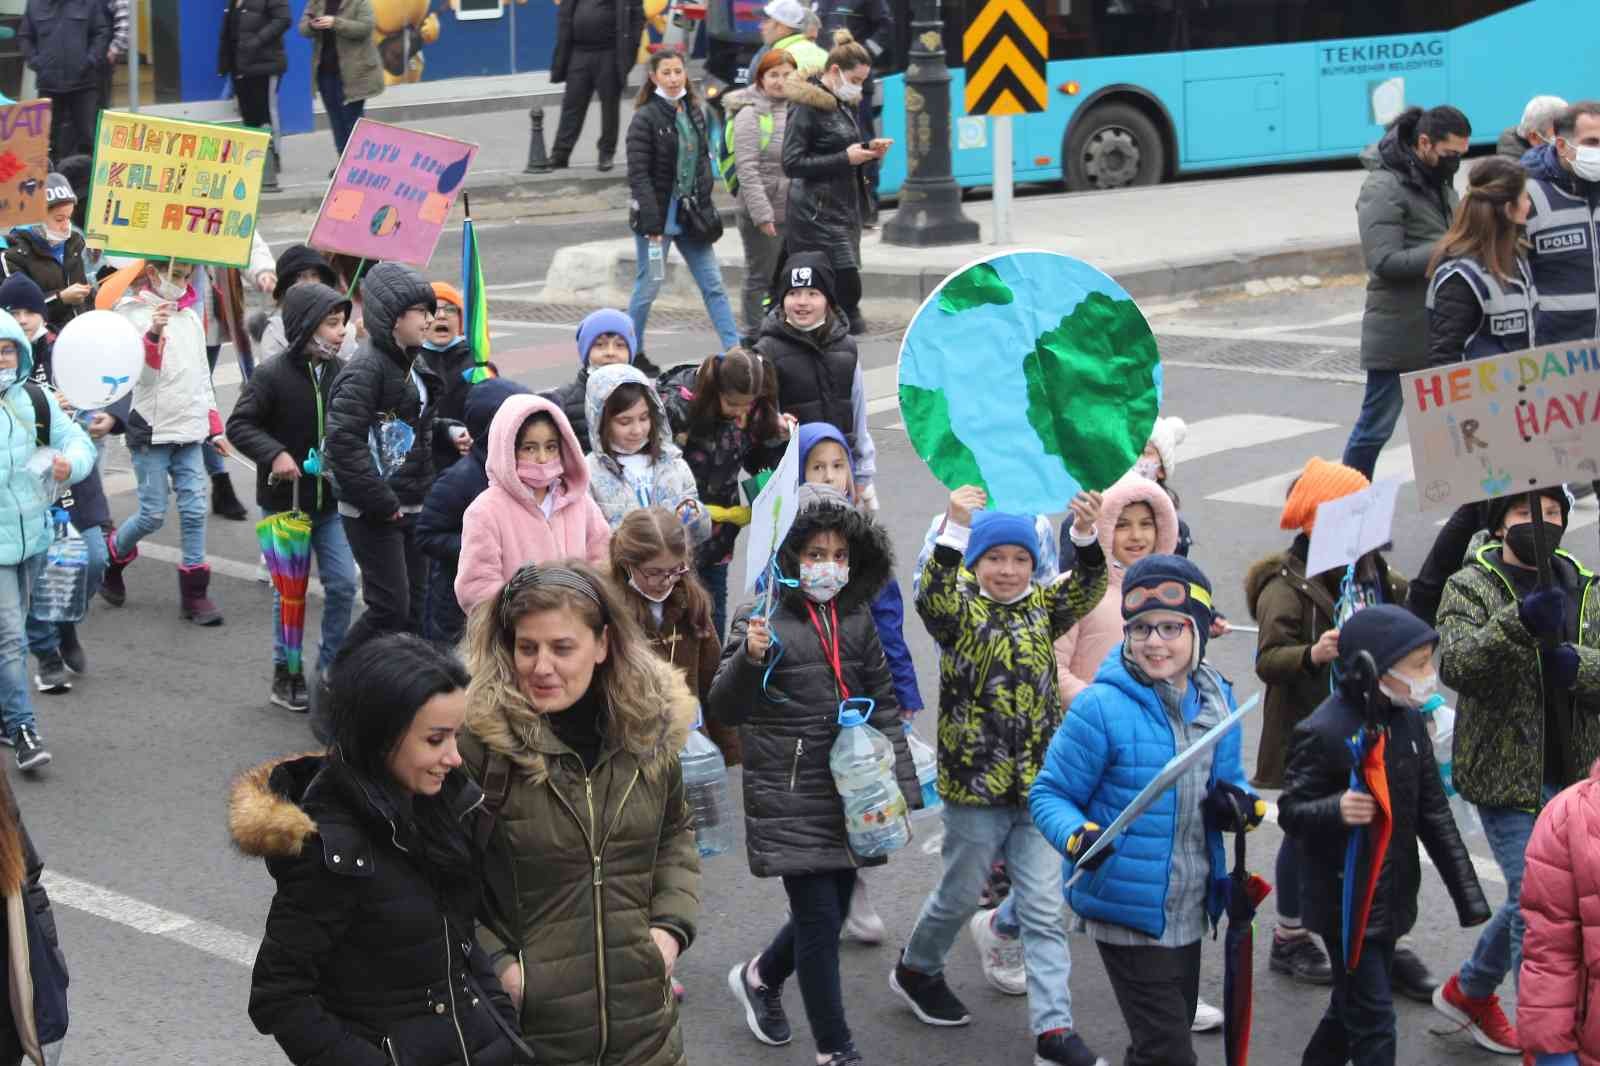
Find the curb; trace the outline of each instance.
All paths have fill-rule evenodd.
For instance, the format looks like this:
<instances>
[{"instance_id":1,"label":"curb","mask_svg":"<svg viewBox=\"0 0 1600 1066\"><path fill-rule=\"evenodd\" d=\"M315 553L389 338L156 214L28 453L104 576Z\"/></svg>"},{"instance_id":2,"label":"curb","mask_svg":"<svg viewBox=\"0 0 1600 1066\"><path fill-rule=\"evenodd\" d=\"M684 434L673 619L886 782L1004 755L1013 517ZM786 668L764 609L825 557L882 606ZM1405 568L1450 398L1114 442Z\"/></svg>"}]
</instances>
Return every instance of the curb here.
<instances>
[{"instance_id":1,"label":"curb","mask_svg":"<svg viewBox=\"0 0 1600 1066\"><path fill-rule=\"evenodd\" d=\"M480 204L491 211L508 204L519 209L537 208L543 214L568 214L627 207L627 176L620 167L615 171L604 174L585 168L541 174L526 174L519 170L485 171L475 175L467 190L472 197L476 218L490 218L490 211L480 210ZM328 187L325 183L287 186L281 193L262 193L259 215L263 217L315 213L320 207Z\"/></svg>"}]
</instances>

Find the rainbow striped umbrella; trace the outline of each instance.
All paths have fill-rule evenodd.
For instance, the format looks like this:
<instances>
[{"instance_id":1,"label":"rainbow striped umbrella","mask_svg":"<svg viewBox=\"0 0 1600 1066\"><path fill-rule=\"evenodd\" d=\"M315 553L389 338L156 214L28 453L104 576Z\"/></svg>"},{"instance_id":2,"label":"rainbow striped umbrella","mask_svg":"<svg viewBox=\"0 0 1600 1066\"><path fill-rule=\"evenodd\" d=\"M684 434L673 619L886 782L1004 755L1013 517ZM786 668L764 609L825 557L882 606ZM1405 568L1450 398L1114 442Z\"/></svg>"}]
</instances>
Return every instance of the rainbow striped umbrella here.
<instances>
[{"instance_id":1,"label":"rainbow striped umbrella","mask_svg":"<svg viewBox=\"0 0 1600 1066\"><path fill-rule=\"evenodd\" d=\"M465 214L462 242L463 278L461 288L464 307L463 332L474 353L474 365L463 372L463 378L474 384L493 376L488 364L490 355L490 342L487 300L480 255L467 194L463 191L462 198Z\"/></svg>"},{"instance_id":2,"label":"rainbow striped umbrella","mask_svg":"<svg viewBox=\"0 0 1600 1066\"><path fill-rule=\"evenodd\" d=\"M300 479L294 481L292 510L271 515L257 523L256 530L262 554L274 587L280 599L280 632L290 673L302 674L302 653L304 637L305 605L311 562L312 519L310 515L300 510L298 503Z\"/></svg>"}]
</instances>

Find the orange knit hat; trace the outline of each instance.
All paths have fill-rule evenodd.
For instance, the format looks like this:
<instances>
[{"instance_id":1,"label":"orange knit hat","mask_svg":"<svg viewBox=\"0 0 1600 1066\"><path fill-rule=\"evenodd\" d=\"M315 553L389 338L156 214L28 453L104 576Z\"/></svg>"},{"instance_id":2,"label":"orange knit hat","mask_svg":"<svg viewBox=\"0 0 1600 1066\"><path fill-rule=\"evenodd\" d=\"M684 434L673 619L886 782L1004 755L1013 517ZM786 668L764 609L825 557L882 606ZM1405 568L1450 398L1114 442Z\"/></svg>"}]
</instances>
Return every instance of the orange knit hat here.
<instances>
[{"instance_id":1,"label":"orange knit hat","mask_svg":"<svg viewBox=\"0 0 1600 1066\"><path fill-rule=\"evenodd\" d=\"M1368 488L1370 483L1368 478L1355 469L1314 456L1309 460L1289 494L1280 518L1280 528L1287 530L1298 529L1309 534L1314 526L1317 508L1320 504L1339 499Z\"/></svg>"},{"instance_id":2,"label":"orange knit hat","mask_svg":"<svg viewBox=\"0 0 1600 1066\"><path fill-rule=\"evenodd\" d=\"M452 304L459 310L464 310L464 300L459 290L454 286L445 282L436 281L431 283L436 298L440 301Z\"/></svg>"}]
</instances>

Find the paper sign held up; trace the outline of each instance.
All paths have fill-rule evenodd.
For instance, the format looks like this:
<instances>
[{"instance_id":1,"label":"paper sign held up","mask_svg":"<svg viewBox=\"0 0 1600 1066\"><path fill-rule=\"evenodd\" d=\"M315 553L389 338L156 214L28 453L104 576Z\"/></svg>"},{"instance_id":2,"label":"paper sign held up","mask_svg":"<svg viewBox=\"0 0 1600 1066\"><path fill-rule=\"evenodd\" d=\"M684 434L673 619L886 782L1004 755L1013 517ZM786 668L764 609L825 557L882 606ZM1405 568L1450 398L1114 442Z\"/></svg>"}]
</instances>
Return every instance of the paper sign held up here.
<instances>
[{"instance_id":1,"label":"paper sign held up","mask_svg":"<svg viewBox=\"0 0 1600 1066\"><path fill-rule=\"evenodd\" d=\"M262 175L271 135L267 130L104 111L99 116L86 225L88 243L112 253L155 259L177 259L235 267L247 266L255 227Z\"/></svg>"},{"instance_id":2,"label":"paper sign held up","mask_svg":"<svg viewBox=\"0 0 1600 1066\"><path fill-rule=\"evenodd\" d=\"M1423 509L1444 508L1566 481L1590 481L1600 478L1600 340L1584 340L1536 348L1402 375L1401 390L1420 502Z\"/></svg>"},{"instance_id":3,"label":"paper sign held up","mask_svg":"<svg viewBox=\"0 0 1600 1066\"><path fill-rule=\"evenodd\" d=\"M49 147L51 123L51 106L49 100L34 100L0 107L0 226L5 229L45 221L44 183L49 170Z\"/></svg>"},{"instance_id":4,"label":"paper sign held up","mask_svg":"<svg viewBox=\"0 0 1600 1066\"><path fill-rule=\"evenodd\" d=\"M428 264L478 147L457 139L396 126L363 118L356 123L307 241L313 248L365 258L409 263L420 267Z\"/></svg>"},{"instance_id":5,"label":"paper sign held up","mask_svg":"<svg viewBox=\"0 0 1600 1066\"><path fill-rule=\"evenodd\" d=\"M792 526L798 510L798 492L800 481L799 434L792 431L787 447L774 472L751 506L751 519L745 548L746 572L744 588L747 593L754 592L757 580L766 570L771 559Z\"/></svg>"},{"instance_id":6,"label":"paper sign held up","mask_svg":"<svg viewBox=\"0 0 1600 1066\"><path fill-rule=\"evenodd\" d=\"M1382 480L1359 492L1319 504L1311 536L1305 576L1311 577L1332 569L1352 565L1363 555L1390 542L1394 514L1400 481L1392 478Z\"/></svg>"}]
</instances>

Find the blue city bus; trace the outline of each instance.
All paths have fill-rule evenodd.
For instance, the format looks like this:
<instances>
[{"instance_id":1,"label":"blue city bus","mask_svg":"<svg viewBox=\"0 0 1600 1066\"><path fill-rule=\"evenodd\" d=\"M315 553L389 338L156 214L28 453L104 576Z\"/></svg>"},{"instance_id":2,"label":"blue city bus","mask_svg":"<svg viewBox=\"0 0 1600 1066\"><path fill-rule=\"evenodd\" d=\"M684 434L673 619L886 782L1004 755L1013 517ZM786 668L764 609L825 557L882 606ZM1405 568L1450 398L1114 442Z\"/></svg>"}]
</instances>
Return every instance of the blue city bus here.
<instances>
[{"instance_id":1,"label":"blue city bus","mask_svg":"<svg viewBox=\"0 0 1600 1066\"><path fill-rule=\"evenodd\" d=\"M1492 144L1503 129L1516 123L1528 98L1546 92L1574 100L1600 95L1600 66L1592 58L1596 0L1043 0L1049 40L1049 110L1013 119L1014 175L1017 182L1063 182L1070 191L1154 184L1179 174L1350 157L1381 136L1384 124L1404 106L1451 103L1468 114L1476 144ZM944 39L952 76L952 165L957 182L967 187L992 183L992 154L986 120L964 116L961 32L983 0L945 0ZM909 0L894 0L901 35L889 71L880 71L881 133L900 142L881 164L880 193L893 195L905 179L905 47L909 36ZM760 18L757 4L740 13Z\"/></svg>"}]
</instances>

